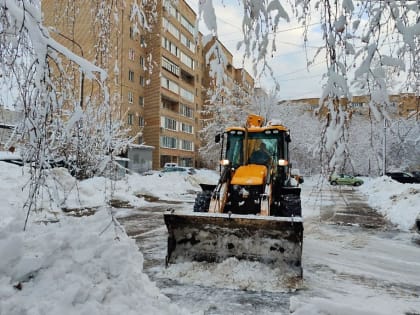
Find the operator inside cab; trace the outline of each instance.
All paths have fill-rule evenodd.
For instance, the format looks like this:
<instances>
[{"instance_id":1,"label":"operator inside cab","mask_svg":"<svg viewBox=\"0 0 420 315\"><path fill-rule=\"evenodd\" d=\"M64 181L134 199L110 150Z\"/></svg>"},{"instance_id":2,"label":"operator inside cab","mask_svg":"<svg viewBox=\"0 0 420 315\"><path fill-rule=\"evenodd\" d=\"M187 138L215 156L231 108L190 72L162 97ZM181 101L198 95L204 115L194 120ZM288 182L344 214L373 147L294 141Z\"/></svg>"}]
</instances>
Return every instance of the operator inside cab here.
<instances>
[{"instance_id":1,"label":"operator inside cab","mask_svg":"<svg viewBox=\"0 0 420 315\"><path fill-rule=\"evenodd\" d=\"M251 155L249 159L249 163L252 164L259 164L269 166L271 161L271 156L268 150L267 149L266 144L262 141L261 141L259 146Z\"/></svg>"}]
</instances>

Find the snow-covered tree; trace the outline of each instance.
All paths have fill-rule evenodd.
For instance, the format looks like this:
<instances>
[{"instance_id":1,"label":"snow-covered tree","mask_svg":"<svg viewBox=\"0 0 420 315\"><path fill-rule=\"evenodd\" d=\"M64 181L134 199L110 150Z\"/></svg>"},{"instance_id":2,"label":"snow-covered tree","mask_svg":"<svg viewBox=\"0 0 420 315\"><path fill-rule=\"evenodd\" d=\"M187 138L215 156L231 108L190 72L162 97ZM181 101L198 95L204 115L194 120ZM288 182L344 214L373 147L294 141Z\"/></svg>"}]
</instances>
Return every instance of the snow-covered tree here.
<instances>
[{"instance_id":1,"label":"snow-covered tree","mask_svg":"<svg viewBox=\"0 0 420 315\"><path fill-rule=\"evenodd\" d=\"M24 114L24 119L19 128L20 139L15 140L20 144L23 157L30 166L31 177L29 195L27 204L28 214L36 206L36 202L50 167L58 162L66 164L78 177L85 177L105 171L112 163L113 157L121 152L131 140L127 136L121 122L112 115L109 92L106 84L107 74L102 68L87 61L80 54L76 54L55 40L42 23L42 15L39 1L21 0L1 0L0 5L0 78L1 90L9 89L13 98L13 102ZM91 14L97 15L99 37L96 54L97 64L106 65L110 48L106 40L110 35L107 24L113 17L112 11L114 7L106 1L95 1ZM69 1L68 5L74 14L78 14L74 2ZM133 8L133 19L142 12ZM141 19L143 24L149 19ZM89 86L90 92L86 91Z\"/></svg>"},{"instance_id":2,"label":"snow-covered tree","mask_svg":"<svg viewBox=\"0 0 420 315\"><path fill-rule=\"evenodd\" d=\"M252 101L252 95L246 90L241 82L237 82L227 71L229 63L227 53L219 41L214 36L207 36L203 41L203 46L207 46L205 60L209 74L209 80L201 114L203 127L201 131L201 140L200 157L204 164L209 167L215 167L220 157L220 144L215 143L214 139L216 135L224 131L228 126L244 126Z\"/></svg>"},{"instance_id":3,"label":"snow-covered tree","mask_svg":"<svg viewBox=\"0 0 420 315\"><path fill-rule=\"evenodd\" d=\"M361 111L354 111L349 117L351 121L349 128L345 131L347 156L338 162L334 171L339 173L358 174L373 176L383 175L384 153L384 140L385 142L385 156L386 170L409 170L416 169L420 163L419 155L420 127L414 115L408 119L399 119L387 123L387 127L384 131L384 122L376 120L369 116L368 108ZM319 130L323 127L318 118L312 115L313 107L311 105L282 102L273 107L273 118L280 121L291 130L291 140L290 146L291 162L305 174L322 173L322 164L319 151Z\"/></svg>"},{"instance_id":4,"label":"snow-covered tree","mask_svg":"<svg viewBox=\"0 0 420 315\"><path fill-rule=\"evenodd\" d=\"M217 164L220 158L220 144L215 143L215 135L224 131L227 127L234 126L242 126L245 124L252 100L252 96L247 93L239 83L232 81L228 89L225 84L215 86L215 89L208 89L208 98L201 114L203 118L203 128L201 131L201 137L202 145L200 149L200 155L203 162L208 166L214 168Z\"/></svg>"},{"instance_id":5,"label":"snow-covered tree","mask_svg":"<svg viewBox=\"0 0 420 315\"><path fill-rule=\"evenodd\" d=\"M409 119L404 119L392 120L388 122L383 130L383 138L386 142L385 149L386 171L396 170L409 170L418 169L420 165L420 125L416 117L415 113L407 118Z\"/></svg>"},{"instance_id":6,"label":"snow-covered tree","mask_svg":"<svg viewBox=\"0 0 420 315\"><path fill-rule=\"evenodd\" d=\"M257 88L254 92L251 108L251 112L255 113L264 117L265 121L271 120L273 115L273 110L275 106L278 102L279 97L278 96L278 92L275 88L267 92L261 88Z\"/></svg>"},{"instance_id":7,"label":"snow-covered tree","mask_svg":"<svg viewBox=\"0 0 420 315\"><path fill-rule=\"evenodd\" d=\"M312 114L314 107L306 104L291 104L287 102L281 102L272 106L272 119L279 121L290 130L291 142L289 145L291 162L294 168L298 168L302 173L307 174L319 173L321 170L321 161L319 155L316 154L320 139L319 136L319 132L321 125L318 119Z\"/></svg>"},{"instance_id":8,"label":"snow-covered tree","mask_svg":"<svg viewBox=\"0 0 420 315\"><path fill-rule=\"evenodd\" d=\"M386 108L389 103L387 84L392 79L389 75L398 76L402 89L419 94L420 84L420 68L418 57L420 50L420 1L400 0L379 1L373 0L362 1L344 0L322 0L314 2L309 0L290 1L286 3L279 0L243 0L238 2L244 11L242 23L243 40L237 45L244 49L244 59L250 59L254 67L254 75L257 77L266 72L275 79L269 64L270 56L278 50L276 42L278 28L281 22L289 22L293 15L304 27L303 38L305 45L312 40L308 36L308 29L313 21L320 22L320 31L324 44L308 61L309 66L317 56L323 55L327 63L324 86L320 92L319 112L328 114L318 116L323 118L324 124L320 134L322 139L319 151L327 169L336 169L344 158L348 157L346 129L351 121L346 109L339 100L343 98L351 99L353 82L357 82L357 88L371 95L371 109L380 117L387 117ZM205 0L199 2L199 17L210 31L212 35L217 35L218 31L213 4L214 0Z\"/></svg>"}]
</instances>

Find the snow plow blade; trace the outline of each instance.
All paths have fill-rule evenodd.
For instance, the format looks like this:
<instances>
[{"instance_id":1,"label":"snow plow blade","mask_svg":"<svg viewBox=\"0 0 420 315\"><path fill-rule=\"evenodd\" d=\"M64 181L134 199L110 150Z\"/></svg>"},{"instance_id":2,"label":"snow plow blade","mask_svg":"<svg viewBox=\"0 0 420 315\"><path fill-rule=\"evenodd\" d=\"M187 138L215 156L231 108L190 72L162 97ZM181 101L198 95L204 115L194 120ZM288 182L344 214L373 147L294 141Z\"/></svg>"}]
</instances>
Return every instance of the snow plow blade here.
<instances>
[{"instance_id":1,"label":"snow plow blade","mask_svg":"<svg viewBox=\"0 0 420 315\"><path fill-rule=\"evenodd\" d=\"M166 260L166 264L195 261L220 262L230 257L234 257L241 260L257 261L283 270L288 277L302 278L302 267L301 263L303 235L303 223L301 217L281 217L214 213L168 213L164 215L164 220L168 230L168 250Z\"/></svg>"}]
</instances>

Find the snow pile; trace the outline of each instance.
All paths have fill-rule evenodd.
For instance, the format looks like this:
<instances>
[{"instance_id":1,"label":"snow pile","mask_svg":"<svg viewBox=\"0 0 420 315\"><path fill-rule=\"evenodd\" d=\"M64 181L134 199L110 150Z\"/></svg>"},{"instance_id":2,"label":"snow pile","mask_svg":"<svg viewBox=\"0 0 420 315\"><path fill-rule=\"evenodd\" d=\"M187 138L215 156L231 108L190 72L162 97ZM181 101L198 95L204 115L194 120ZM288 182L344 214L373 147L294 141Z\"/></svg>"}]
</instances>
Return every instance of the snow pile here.
<instances>
[{"instance_id":1,"label":"snow pile","mask_svg":"<svg viewBox=\"0 0 420 315\"><path fill-rule=\"evenodd\" d=\"M389 220L396 225L400 230L408 231L413 228L416 216L420 213L420 184L402 184L397 182L386 176L382 176L374 179L365 179L365 184L359 187L360 191L364 193L368 197L368 201L371 206L380 212Z\"/></svg>"},{"instance_id":2,"label":"snow pile","mask_svg":"<svg viewBox=\"0 0 420 315\"><path fill-rule=\"evenodd\" d=\"M259 262L251 261L240 261L235 258L229 258L220 263L192 262L178 263L173 265L169 268L162 270L158 276L164 278L169 278L184 283L195 285L213 287L217 287L221 289L231 289L253 291L276 292L285 292L294 291L293 286L290 286L289 280L285 275L283 270Z\"/></svg>"},{"instance_id":3,"label":"snow pile","mask_svg":"<svg viewBox=\"0 0 420 315\"><path fill-rule=\"evenodd\" d=\"M150 176L131 175L111 184L106 178L95 178L78 182L63 169L58 168L51 171L52 178L46 182L50 188L49 193L43 192L44 201L38 204L44 211L31 213L27 230L23 231L26 214L22 209L26 199L28 174L25 168L0 161L0 178L2 185L0 192L0 252L2 256L0 262L0 314L138 314L139 310L144 314L187 314L187 310L181 309L164 296L143 271L143 256L132 239L128 238L123 228L112 217L107 203L112 199L125 201L137 208L148 204L144 196L154 197L160 200L188 201L194 199L196 192L200 190L198 183L216 184L218 177L217 172L200 170L194 176L177 173L165 173L155 172ZM253 262L239 262L234 259L228 259L222 264L207 266L199 263L183 264L161 271L161 276L195 284L225 287L230 282L229 288L247 290L279 292L284 291L284 286L279 286L281 275L272 270ZM414 223L420 201L420 185L400 184L385 177L374 179L365 179L365 184L358 188L369 197L369 202L403 230L408 230ZM376 314L374 309L364 313L349 300L347 305L340 304L320 298L312 297L307 304L300 299L291 299L290 309L297 314L351 313ZM316 217L319 213L316 187L322 184L315 178L306 178L302 188L302 199L305 217ZM307 248L306 253L309 265L311 258L319 263L330 256ZM77 209L91 208L90 215L78 216ZM307 275L307 280L313 285L318 280ZM327 253L335 251L337 244L332 244ZM305 245L311 247L310 233ZM356 251L347 255L354 258ZM336 270L346 270L338 265ZM74 210L66 213L61 209ZM359 255L368 255L367 250ZM377 303L385 302L378 298ZM316 238L311 242L319 243Z\"/></svg>"},{"instance_id":4,"label":"snow pile","mask_svg":"<svg viewBox=\"0 0 420 315\"><path fill-rule=\"evenodd\" d=\"M169 299L160 293L158 289L142 271L143 257L133 240L129 239L122 228L113 222L109 212L104 205L103 190L96 191L105 179L94 179L82 182L78 188L80 201L88 201L90 196L90 205L102 205L94 215L81 217L67 216L60 212L50 210L31 214L27 231L23 231L25 215L22 209L26 188L23 188L28 178L24 168L0 162L0 175L2 186L0 193L0 252L2 256L0 263L0 314L138 314L139 309L144 314L186 314L187 312L170 303ZM73 182L62 170L56 169L55 174L65 188L72 186ZM63 204L64 200L57 194L57 200L49 200L51 209L57 209L59 204ZM74 203L77 193L69 198L70 203Z\"/></svg>"},{"instance_id":5,"label":"snow pile","mask_svg":"<svg viewBox=\"0 0 420 315\"><path fill-rule=\"evenodd\" d=\"M122 182L117 183L117 193L123 198L128 194L130 189L134 195L141 195L154 196L161 200L182 201L194 201L197 192L201 191L199 183L216 184L218 179L218 173L208 170L198 170L196 174L192 175L188 175L177 172L169 172L165 173L159 172L155 172L151 175L146 176L142 176L135 174L128 177L126 185Z\"/></svg>"}]
</instances>

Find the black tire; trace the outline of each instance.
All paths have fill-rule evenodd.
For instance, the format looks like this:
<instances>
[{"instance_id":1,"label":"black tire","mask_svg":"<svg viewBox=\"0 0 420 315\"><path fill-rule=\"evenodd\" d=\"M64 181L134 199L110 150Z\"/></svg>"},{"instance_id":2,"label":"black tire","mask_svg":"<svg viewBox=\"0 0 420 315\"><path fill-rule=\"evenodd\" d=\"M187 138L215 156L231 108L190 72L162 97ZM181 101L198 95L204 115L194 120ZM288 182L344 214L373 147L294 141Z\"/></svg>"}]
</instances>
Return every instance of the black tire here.
<instances>
[{"instance_id":1,"label":"black tire","mask_svg":"<svg viewBox=\"0 0 420 315\"><path fill-rule=\"evenodd\" d=\"M298 216L302 216L302 212L300 195L292 194L287 194L280 196L280 200L274 203L278 205L279 206L273 206L272 209L272 215L275 216L287 217Z\"/></svg>"},{"instance_id":2,"label":"black tire","mask_svg":"<svg viewBox=\"0 0 420 315\"><path fill-rule=\"evenodd\" d=\"M193 210L195 212L208 212L209 209L211 196L212 192L210 191L202 191L204 192L199 192L196 197Z\"/></svg>"},{"instance_id":3,"label":"black tire","mask_svg":"<svg viewBox=\"0 0 420 315\"><path fill-rule=\"evenodd\" d=\"M338 184L337 183L336 181L332 181L331 184L332 185L334 186Z\"/></svg>"},{"instance_id":4,"label":"black tire","mask_svg":"<svg viewBox=\"0 0 420 315\"><path fill-rule=\"evenodd\" d=\"M285 215L288 216L301 216L302 214L301 202L300 195L297 195L291 194L289 195L284 195L282 199L283 199L284 208L283 210Z\"/></svg>"},{"instance_id":5,"label":"black tire","mask_svg":"<svg viewBox=\"0 0 420 315\"><path fill-rule=\"evenodd\" d=\"M360 186L362 184L360 182L356 182L355 181L354 186Z\"/></svg>"}]
</instances>

